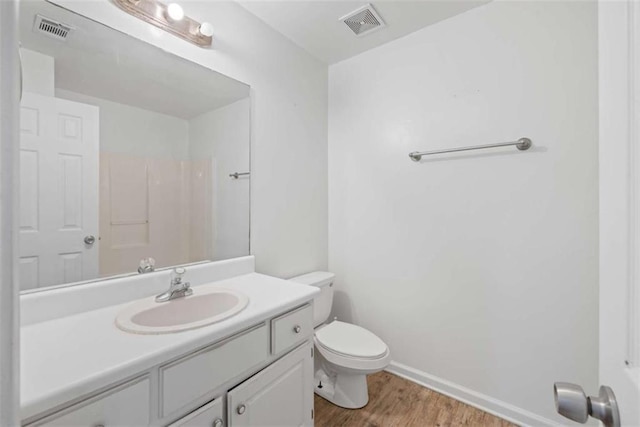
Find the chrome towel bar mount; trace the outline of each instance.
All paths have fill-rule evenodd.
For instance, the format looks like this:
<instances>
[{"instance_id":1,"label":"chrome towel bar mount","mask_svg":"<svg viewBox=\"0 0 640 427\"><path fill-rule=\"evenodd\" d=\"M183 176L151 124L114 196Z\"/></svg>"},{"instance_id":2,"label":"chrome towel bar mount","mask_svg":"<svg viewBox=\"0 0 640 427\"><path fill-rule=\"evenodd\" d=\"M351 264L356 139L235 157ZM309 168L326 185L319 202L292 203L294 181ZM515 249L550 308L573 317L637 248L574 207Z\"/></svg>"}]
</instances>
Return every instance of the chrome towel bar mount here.
<instances>
[{"instance_id":1,"label":"chrome towel bar mount","mask_svg":"<svg viewBox=\"0 0 640 427\"><path fill-rule=\"evenodd\" d=\"M518 150L523 151L528 150L532 145L532 141L528 138L524 137L514 141L483 145L462 147L447 149L409 153L409 157L414 161L417 162L421 160L423 156L466 151L511 146L515 146Z\"/></svg>"}]
</instances>

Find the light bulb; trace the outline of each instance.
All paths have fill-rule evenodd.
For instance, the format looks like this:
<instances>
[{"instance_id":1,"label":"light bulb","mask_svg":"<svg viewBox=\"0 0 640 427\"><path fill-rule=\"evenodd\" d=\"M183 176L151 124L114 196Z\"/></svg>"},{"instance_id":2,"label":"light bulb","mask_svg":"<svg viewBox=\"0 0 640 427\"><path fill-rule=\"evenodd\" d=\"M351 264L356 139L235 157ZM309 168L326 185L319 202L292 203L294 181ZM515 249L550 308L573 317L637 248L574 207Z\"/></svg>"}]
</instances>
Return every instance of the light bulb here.
<instances>
[{"instance_id":1,"label":"light bulb","mask_svg":"<svg viewBox=\"0 0 640 427\"><path fill-rule=\"evenodd\" d=\"M213 34L213 25L207 22L203 22L199 27L198 32L202 35L206 37L211 37Z\"/></svg>"},{"instance_id":2,"label":"light bulb","mask_svg":"<svg viewBox=\"0 0 640 427\"><path fill-rule=\"evenodd\" d=\"M166 11L169 19L173 21L179 21L183 19L184 17L184 11L182 7L178 4L176 3L170 3L167 7Z\"/></svg>"}]
</instances>

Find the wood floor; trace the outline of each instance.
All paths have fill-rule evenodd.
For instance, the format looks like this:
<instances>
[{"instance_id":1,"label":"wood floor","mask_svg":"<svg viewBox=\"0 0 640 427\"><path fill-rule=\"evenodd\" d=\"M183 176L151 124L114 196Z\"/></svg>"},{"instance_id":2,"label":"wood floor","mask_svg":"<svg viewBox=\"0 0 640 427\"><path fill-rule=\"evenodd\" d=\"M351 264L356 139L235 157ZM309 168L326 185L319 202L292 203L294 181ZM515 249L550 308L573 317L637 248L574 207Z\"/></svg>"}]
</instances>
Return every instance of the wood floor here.
<instances>
[{"instance_id":1,"label":"wood floor","mask_svg":"<svg viewBox=\"0 0 640 427\"><path fill-rule=\"evenodd\" d=\"M483 426L510 427L515 425L504 420L394 375L383 371L368 377L369 393L369 404L362 409L354 410L344 409L331 404L315 394L315 427L336 427L340 426L367 427L379 427L396 426L401 427L418 426L431 427L466 426Z\"/></svg>"}]
</instances>

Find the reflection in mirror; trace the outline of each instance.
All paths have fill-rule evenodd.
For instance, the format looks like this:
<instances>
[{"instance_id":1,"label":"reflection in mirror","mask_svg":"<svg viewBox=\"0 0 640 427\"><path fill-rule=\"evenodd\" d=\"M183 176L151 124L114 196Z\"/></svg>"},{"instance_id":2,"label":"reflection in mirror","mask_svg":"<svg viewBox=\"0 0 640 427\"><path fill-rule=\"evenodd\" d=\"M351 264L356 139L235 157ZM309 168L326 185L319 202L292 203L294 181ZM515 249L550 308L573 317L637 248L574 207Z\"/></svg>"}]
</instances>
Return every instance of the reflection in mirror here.
<instances>
[{"instance_id":1,"label":"reflection in mirror","mask_svg":"<svg viewBox=\"0 0 640 427\"><path fill-rule=\"evenodd\" d=\"M20 1L20 30L24 88L21 109L20 194L20 283L23 290L89 280L188 263L249 255L249 175L229 176L249 172L250 104L248 86L44 1Z\"/></svg>"}]
</instances>

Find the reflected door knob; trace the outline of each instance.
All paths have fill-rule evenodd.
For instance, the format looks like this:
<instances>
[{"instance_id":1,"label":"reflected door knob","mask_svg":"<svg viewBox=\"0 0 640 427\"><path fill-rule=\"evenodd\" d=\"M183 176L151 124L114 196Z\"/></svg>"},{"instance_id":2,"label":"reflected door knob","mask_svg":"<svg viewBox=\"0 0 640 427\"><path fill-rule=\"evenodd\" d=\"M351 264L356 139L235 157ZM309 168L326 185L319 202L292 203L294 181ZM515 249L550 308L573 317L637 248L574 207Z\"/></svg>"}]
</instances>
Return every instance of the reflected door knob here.
<instances>
[{"instance_id":1,"label":"reflected door knob","mask_svg":"<svg viewBox=\"0 0 640 427\"><path fill-rule=\"evenodd\" d=\"M240 416L241 415L245 412L246 408L247 407L243 404L242 404L237 407L237 412Z\"/></svg>"},{"instance_id":2,"label":"reflected door knob","mask_svg":"<svg viewBox=\"0 0 640 427\"><path fill-rule=\"evenodd\" d=\"M84 237L84 243L88 245L93 245L95 242L95 236L91 235L88 235Z\"/></svg>"},{"instance_id":3,"label":"reflected door knob","mask_svg":"<svg viewBox=\"0 0 640 427\"><path fill-rule=\"evenodd\" d=\"M295 325L297 326L294 326L293 331L296 333L300 333L301 331L301 327L299 325Z\"/></svg>"},{"instance_id":4,"label":"reflected door knob","mask_svg":"<svg viewBox=\"0 0 640 427\"><path fill-rule=\"evenodd\" d=\"M218 418L214 420L212 426L215 427L223 427L223 423L222 419Z\"/></svg>"}]
</instances>

